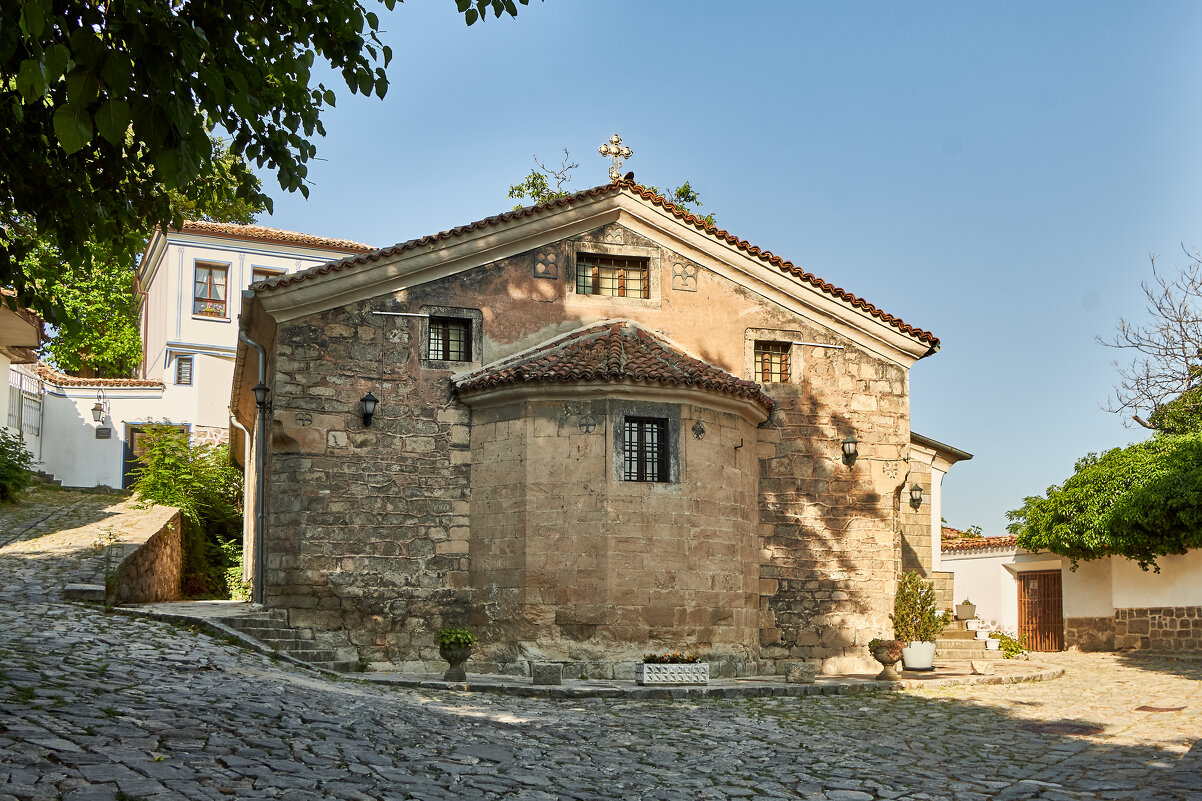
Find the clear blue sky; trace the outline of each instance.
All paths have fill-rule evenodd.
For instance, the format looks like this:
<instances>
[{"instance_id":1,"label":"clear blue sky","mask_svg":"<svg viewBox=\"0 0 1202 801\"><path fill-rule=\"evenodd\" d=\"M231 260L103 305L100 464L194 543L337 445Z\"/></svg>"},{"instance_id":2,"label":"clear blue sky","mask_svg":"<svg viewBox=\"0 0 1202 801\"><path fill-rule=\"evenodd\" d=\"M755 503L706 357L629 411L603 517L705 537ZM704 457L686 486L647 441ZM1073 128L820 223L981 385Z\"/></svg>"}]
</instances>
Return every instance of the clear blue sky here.
<instances>
[{"instance_id":1,"label":"clear blue sky","mask_svg":"<svg viewBox=\"0 0 1202 801\"><path fill-rule=\"evenodd\" d=\"M615 130L636 153L629 166L643 184L692 183L722 226L942 338L943 350L911 371L913 429L976 454L946 479L944 516L958 528L978 523L990 534L1004 534L1004 512L1069 475L1078 456L1145 437L1102 408L1114 382L1113 353L1093 341L1112 332L1119 316L1140 317L1150 252L1168 267L1185 263L1179 245L1202 245L1202 3L738 2L667 3L648 0L533 0L518 16L465 27L451 0L412 0L381 16L395 54L387 99L367 100L340 90L338 107L327 115L308 202L274 188L275 212L264 224L385 246L495 214L512 206L504 191L530 171L532 154L557 163L564 146L578 162L575 189L606 182L606 162L595 150Z\"/></svg>"}]
</instances>

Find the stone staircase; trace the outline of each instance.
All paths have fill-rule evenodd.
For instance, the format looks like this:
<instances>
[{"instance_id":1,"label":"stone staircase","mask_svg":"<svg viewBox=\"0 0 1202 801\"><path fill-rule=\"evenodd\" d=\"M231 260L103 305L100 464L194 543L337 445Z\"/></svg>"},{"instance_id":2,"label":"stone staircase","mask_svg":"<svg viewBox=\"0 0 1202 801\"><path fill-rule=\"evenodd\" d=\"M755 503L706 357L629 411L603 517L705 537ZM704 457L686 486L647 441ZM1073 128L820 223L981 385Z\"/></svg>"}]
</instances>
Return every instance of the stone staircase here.
<instances>
[{"instance_id":1,"label":"stone staircase","mask_svg":"<svg viewBox=\"0 0 1202 801\"><path fill-rule=\"evenodd\" d=\"M222 623L259 642L270 649L287 655L316 667L339 672L351 672L357 668L357 662L352 656L354 650L347 639L346 647L331 647L317 642L314 628L294 627L288 624L286 610L274 609L265 609L256 613L221 618Z\"/></svg>"},{"instance_id":2,"label":"stone staircase","mask_svg":"<svg viewBox=\"0 0 1202 801\"><path fill-rule=\"evenodd\" d=\"M975 632L968 630L966 621L956 620L948 625L936 641L936 649L937 659L961 662L973 660L986 660L1003 659L1001 650L988 650L985 641L975 639Z\"/></svg>"}]
</instances>

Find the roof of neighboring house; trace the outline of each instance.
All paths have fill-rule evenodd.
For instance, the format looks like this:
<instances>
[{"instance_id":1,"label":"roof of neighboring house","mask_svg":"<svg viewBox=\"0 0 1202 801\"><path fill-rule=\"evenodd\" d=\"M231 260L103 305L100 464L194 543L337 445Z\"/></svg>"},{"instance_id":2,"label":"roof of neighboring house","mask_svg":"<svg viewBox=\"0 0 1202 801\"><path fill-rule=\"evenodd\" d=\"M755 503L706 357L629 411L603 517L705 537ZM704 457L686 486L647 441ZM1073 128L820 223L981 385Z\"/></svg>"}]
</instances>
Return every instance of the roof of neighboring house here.
<instances>
[{"instance_id":1,"label":"roof of neighboring house","mask_svg":"<svg viewBox=\"0 0 1202 801\"><path fill-rule=\"evenodd\" d=\"M941 533L941 549L942 553L955 552L965 552L983 550L1008 549L1017 547L1017 537L1012 535L993 537L984 537L966 533L948 526L943 526Z\"/></svg>"},{"instance_id":2,"label":"roof of neighboring house","mask_svg":"<svg viewBox=\"0 0 1202 801\"><path fill-rule=\"evenodd\" d=\"M972 454L916 432L911 431L911 441L929 448L941 454L951 462L971 460L974 454Z\"/></svg>"},{"instance_id":3,"label":"roof of neighboring house","mask_svg":"<svg viewBox=\"0 0 1202 801\"><path fill-rule=\"evenodd\" d=\"M461 392L528 383L567 383L579 381L614 381L629 380L673 386L695 387L756 401L770 413L776 404L756 383L738 378L713 365L687 355L638 324L627 321L602 323L558 337L534 349L464 375L454 382Z\"/></svg>"},{"instance_id":4,"label":"roof of neighboring house","mask_svg":"<svg viewBox=\"0 0 1202 801\"><path fill-rule=\"evenodd\" d=\"M511 211L420 238L268 280L259 286L260 290L283 287L334 272L341 271L420 248L425 248L473 231L510 222L606 195L628 192L667 211L680 220L778 270L810 284L823 292L851 305L933 348L939 348L939 339L929 332L910 325L868 302L805 271L769 251L763 250L700 218L630 180L624 180L599 186L544 203Z\"/></svg>"},{"instance_id":5,"label":"roof of neighboring house","mask_svg":"<svg viewBox=\"0 0 1202 801\"><path fill-rule=\"evenodd\" d=\"M43 363L38 363L34 369L42 380L59 387L112 388L138 387L165 388L163 382L155 380L124 378L83 378L64 374Z\"/></svg>"},{"instance_id":6,"label":"roof of neighboring house","mask_svg":"<svg viewBox=\"0 0 1202 801\"><path fill-rule=\"evenodd\" d=\"M202 221L185 221L181 232L190 233L209 234L232 238L302 246L330 250L364 253L374 250L372 246L350 240L321 237L306 233L289 231L262 226Z\"/></svg>"}]
</instances>

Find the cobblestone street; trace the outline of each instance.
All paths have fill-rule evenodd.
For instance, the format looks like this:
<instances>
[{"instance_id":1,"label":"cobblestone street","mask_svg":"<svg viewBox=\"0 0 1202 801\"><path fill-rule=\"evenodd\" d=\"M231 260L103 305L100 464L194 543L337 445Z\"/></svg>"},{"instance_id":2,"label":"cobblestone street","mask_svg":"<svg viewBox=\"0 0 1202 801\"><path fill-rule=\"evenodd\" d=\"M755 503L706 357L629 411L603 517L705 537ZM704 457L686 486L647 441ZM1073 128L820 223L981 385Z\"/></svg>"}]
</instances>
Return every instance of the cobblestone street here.
<instances>
[{"instance_id":1,"label":"cobblestone street","mask_svg":"<svg viewBox=\"0 0 1202 801\"><path fill-rule=\"evenodd\" d=\"M851 801L877 799L1202 799L1202 662L1112 655L1038 655L1038 661L1065 666L1066 676L1049 682L840 696L664 702L619 700L553 701L453 692L417 692L328 679L188 630L57 601L56 587L96 553L88 538L106 514L84 503L74 550L59 537L55 549L36 547L36 533L0 538L0 657L0 799L220 799L224 798L345 799L668 799L789 798Z\"/></svg>"}]
</instances>

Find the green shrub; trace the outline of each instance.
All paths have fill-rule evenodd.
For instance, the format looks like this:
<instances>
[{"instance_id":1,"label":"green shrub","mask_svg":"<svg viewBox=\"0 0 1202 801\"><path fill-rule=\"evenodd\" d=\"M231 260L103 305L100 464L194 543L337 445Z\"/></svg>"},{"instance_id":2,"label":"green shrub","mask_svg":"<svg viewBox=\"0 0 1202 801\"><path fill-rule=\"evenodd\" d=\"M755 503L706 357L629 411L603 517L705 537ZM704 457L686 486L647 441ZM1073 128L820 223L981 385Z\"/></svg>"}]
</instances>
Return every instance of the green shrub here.
<instances>
[{"instance_id":1,"label":"green shrub","mask_svg":"<svg viewBox=\"0 0 1202 801\"><path fill-rule=\"evenodd\" d=\"M924 581L916 572L906 572L898 583L894 614L890 616L894 625L894 632L896 639L906 642L924 641L933 642L944 629L945 622L936 612L936 600L933 586L930 582Z\"/></svg>"},{"instance_id":2,"label":"green shrub","mask_svg":"<svg viewBox=\"0 0 1202 801\"><path fill-rule=\"evenodd\" d=\"M31 473L36 463L20 438L0 428L0 502L13 502L19 493L30 485L32 481Z\"/></svg>"},{"instance_id":3,"label":"green shrub","mask_svg":"<svg viewBox=\"0 0 1202 801\"><path fill-rule=\"evenodd\" d=\"M227 445L195 446L189 444L187 432L169 425L148 426L143 439L142 467L137 470L134 491L140 503L179 507L183 520L183 593L187 596L230 596L243 590L241 579L241 473L229 462ZM236 586L229 583L233 575L237 575Z\"/></svg>"},{"instance_id":4,"label":"green shrub","mask_svg":"<svg viewBox=\"0 0 1202 801\"><path fill-rule=\"evenodd\" d=\"M1012 659L1022 654L1026 650L1018 639L1004 633L995 631L990 634L990 637L1000 641L1000 649L1005 659Z\"/></svg>"}]
</instances>

